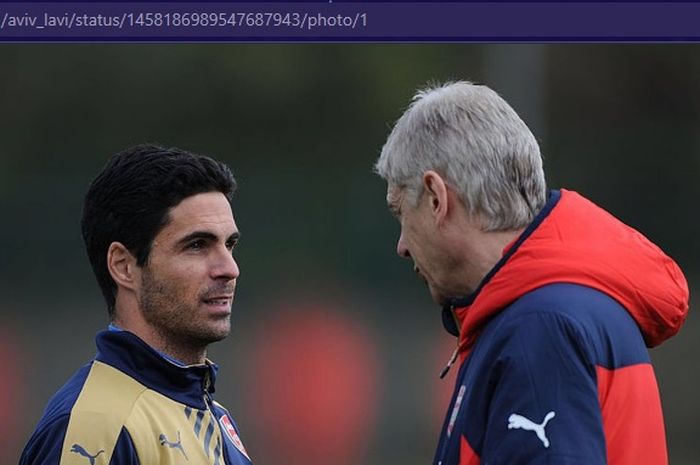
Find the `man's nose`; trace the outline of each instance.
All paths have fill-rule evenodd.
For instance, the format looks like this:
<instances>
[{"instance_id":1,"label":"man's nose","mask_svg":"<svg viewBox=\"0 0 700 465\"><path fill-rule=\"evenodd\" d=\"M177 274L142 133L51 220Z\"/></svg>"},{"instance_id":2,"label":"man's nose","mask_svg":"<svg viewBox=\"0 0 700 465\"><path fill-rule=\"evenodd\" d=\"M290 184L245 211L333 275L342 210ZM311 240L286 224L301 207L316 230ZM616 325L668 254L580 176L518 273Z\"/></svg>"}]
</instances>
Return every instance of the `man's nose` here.
<instances>
[{"instance_id":1,"label":"man's nose","mask_svg":"<svg viewBox=\"0 0 700 465\"><path fill-rule=\"evenodd\" d=\"M405 258L411 258L410 253L406 245L403 233L401 233L397 243L397 253L400 257Z\"/></svg>"},{"instance_id":2,"label":"man's nose","mask_svg":"<svg viewBox=\"0 0 700 465\"><path fill-rule=\"evenodd\" d=\"M223 279L232 280L237 279L240 275L240 270L236 261L231 252L226 248L219 256L214 268L214 279Z\"/></svg>"}]
</instances>

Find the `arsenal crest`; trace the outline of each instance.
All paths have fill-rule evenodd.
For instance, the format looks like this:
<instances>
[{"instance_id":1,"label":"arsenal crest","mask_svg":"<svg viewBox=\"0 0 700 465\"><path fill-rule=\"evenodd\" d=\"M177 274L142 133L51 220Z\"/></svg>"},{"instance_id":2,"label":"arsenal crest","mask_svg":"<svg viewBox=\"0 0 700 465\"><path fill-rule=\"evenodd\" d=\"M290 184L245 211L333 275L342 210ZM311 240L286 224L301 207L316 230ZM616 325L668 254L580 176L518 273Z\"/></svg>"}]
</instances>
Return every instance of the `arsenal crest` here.
<instances>
[{"instance_id":1,"label":"arsenal crest","mask_svg":"<svg viewBox=\"0 0 700 465\"><path fill-rule=\"evenodd\" d=\"M222 429L226 434L240 453L241 452L249 460L251 460L231 421L228 415L224 414L219 420Z\"/></svg>"}]
</instances>

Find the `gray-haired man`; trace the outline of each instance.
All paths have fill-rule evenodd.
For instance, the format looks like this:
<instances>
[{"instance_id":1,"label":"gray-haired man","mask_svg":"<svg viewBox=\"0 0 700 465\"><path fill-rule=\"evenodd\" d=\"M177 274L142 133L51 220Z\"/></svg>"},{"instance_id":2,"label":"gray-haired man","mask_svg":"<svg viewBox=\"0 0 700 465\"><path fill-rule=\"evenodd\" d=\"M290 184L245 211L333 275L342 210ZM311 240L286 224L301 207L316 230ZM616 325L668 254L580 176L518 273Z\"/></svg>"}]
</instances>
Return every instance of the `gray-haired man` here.
<instances>
[{"instance_id":1,"label":"gray-haired man","mask_svg":"<svg viewBox=\"0 0 700 465\"><path fill-rule=\"evenodd\" d=\"M677 265L651 242L575 192L562 189L547 192L539 147L532 133L512 108L490 88L466 82L458 82L419 91L392 131L374 168L388 183L387 204L402 225L397 254L413 261L415 271L424 279L435 302L443 307L443 321L447 330L459 338L451 364L459 357L461 367L434 461L436 465L557 463L562 464L667 464L667 455L658 389L646 347L658 345L678 331L688 311L688 283Z\"/></svg>"}]
</instances>

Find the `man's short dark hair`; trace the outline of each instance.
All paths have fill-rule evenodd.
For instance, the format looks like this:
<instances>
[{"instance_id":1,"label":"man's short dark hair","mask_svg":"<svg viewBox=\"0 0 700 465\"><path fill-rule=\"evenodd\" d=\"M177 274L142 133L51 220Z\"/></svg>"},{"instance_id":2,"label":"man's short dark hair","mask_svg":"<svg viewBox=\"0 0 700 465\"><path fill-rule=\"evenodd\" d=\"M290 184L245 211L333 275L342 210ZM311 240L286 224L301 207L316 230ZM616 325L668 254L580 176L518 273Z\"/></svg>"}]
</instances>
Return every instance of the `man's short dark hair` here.
<instances>
[{"instance_id":1,"label":"man's short dark hair","mask_svg":"<svg viewBox=\"0 0 700 465\"><path fill-rule=\"evenodd\" d=\"M237 184L230 169L223 163L205 156L178 149L149 144L135 146L113 155L99 174L92 182L85 197L81 225L83 238L92 267L107 304L110 317L114 316L117 287L107 268L107 251L112 242L120 242L136 257L138 266L143 266L147 263L154 238L169 221L169 210L186 198L197 194L209 192L222 192L230 203Z\"/></svg>"}]
</instances>

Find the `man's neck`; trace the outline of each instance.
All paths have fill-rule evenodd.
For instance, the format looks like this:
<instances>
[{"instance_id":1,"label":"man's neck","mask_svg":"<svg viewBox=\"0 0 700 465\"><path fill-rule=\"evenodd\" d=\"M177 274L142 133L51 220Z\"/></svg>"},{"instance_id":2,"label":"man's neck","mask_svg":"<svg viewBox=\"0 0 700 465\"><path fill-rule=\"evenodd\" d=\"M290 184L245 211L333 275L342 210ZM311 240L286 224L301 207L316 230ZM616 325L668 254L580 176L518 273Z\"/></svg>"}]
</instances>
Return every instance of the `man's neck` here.
<instances>
[{"instance_id":1,"label":"man's neck","mask_svg":"<svg viewBox=\"0 0 700 465\"><path fill-rule=\"evenodd\" d=\"M473 237L465 239L462 247L455 249L460 250L465 254L459 260L460 265L457 272L457 276L462 276L463 282L468 285L468 289L463 290L462 295L470 294L475 291L486 275L493 269L503 256L505 248L521 235L523 229L512 231L485 232L481 231L474 233Z\"/></svg>"},{"instance_id":2,"label":"man's neck","mask_svg":"<svg viewBox=\"0 0 700 465\"><path fill-rule=\"evenodd\" d=\"M145 323L139 324L139 321L133 321L126 318L121 318L117 317L112 321L111 326L133 333L171 362L184 366L191 365L199 365L205 363L206 359L206 348L204 348L183 342L178 341L175 337L164 335L154 329Z\"/></svg>"}]
</instances>

